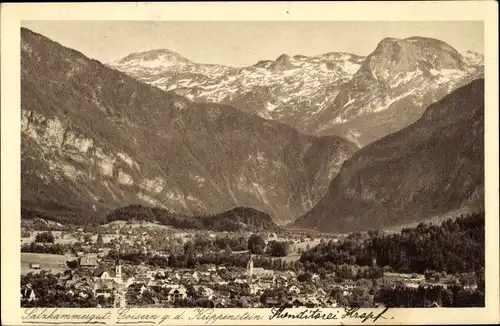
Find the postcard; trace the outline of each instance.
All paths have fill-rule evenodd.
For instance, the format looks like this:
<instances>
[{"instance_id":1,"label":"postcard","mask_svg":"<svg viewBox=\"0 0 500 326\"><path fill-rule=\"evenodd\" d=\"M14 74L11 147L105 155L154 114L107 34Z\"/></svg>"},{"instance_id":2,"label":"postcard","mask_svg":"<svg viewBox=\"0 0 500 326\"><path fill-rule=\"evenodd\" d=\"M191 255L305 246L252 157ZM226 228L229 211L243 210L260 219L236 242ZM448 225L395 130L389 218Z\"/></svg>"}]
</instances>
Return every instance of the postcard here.
<instances>
[{"instance_id":1,"label":"postcard","mask_svg":"<svg viewBox=\"0 0 500 326\"><path fill-rule=\"evenodd\" d=\"M149 325L463 324L499 322L498 89L498 5L491 1L436 2L238 2L2 4L1 34L2 86L2 325L106 324Z\"/></svg>"}]
</instances>

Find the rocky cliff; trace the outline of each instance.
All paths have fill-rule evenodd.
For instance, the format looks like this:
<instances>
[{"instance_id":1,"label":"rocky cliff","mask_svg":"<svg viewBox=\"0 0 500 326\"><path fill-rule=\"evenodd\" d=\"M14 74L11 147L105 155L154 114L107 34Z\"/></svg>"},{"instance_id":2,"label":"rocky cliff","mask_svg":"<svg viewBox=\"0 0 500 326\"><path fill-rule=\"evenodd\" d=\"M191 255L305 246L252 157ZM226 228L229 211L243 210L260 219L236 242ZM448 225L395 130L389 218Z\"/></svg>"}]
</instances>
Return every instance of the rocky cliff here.
<instances>
[{"instance_id":1,"label":"rocky cliff","mask_svg":"<svg viewBox=\"0 0 500 326\"><path fill-rule=\"evenodd\" d=\"M424 219L432 215L465 208L480 211L484 210L484 79L478 79L456 90L428 107L418 121L403 129L380 139L361 149L344 163L340 172L330 185L327 195L311 210L295 222L295 226L341 232L370 229L403 224Z\"/></svg>"},{"instance_id":2,"label":"rocky cliff","mask_svg":"<svg viewBox=\"0 0 500 326\"><path fill-rule=\"evenodd\" d=\"M318 137L306 136L285 125L242 112L228 105L197 103L172 92L166 92L141 82L26 29L21 29L22 181L22 202L25 209L36 210L58 218L101 218L109 211L117 207L138 203L167 208L174 212L193 215L219 212L238 206L252 207L268 213L279 222L286 222L308 210L324 195L330 181L338 172L342 163L357 149L356 145L337 136ZM185 61L176 54L159 51L148 57L134 55L126 60L149 60L166 55L178 65Z\"/></svg>"}]
</instances>

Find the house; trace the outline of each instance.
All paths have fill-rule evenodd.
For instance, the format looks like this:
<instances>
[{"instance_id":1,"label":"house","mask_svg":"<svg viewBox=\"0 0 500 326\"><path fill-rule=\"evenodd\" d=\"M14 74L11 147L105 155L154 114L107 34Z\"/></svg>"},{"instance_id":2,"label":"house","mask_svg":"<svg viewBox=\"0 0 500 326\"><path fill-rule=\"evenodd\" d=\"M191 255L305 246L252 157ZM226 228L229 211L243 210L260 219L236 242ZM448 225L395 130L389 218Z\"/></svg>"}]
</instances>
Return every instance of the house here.
<instances>
[{"instance_id":1,"label":"house","mask_svg":"<svg viewBox=\"0 0 500 326\"><path fill-rule=\"evenodd\" d=\"M92 276L94 280L100 279L103 280L107 280L115 278L116 275L114 271L112 270L106 270L103 268L97 268L93 271Z\"/></svg>"},{"instance_id":2,"label":"house","mask_svg":"<svg viewBox=\"0 0 500 326\"><path fill-rule=\"evenodd\" d=\"M58 279L58 284L63 285L64 287L64 285L67 280L71 280L73 278L73 274L72 270L65 270L65 271L59 274Z\"/></svg>"},{"instance_id":3,"label":"house","mask_svg":"<svg viewBox=\"0 0 500 326\"><path fill-rule=\"evenodd\" d=\"M80 268L85 269L92 269L92 270L98 266L97 258L96 256L92 256L89 255L81 257L80 262Z\"/></svg>"},{"instance_id":4,"label":"house","mask_svg":"<svg viewBox=\"0 0 500 326\"><path fill-rule=\"evenodd\" d=\"M323 297L327 295L327 294L322 288L318 288L316 291L316 294L314 294L318 297Z\"/></svg>"},{"instance_id":5,"label":"house","mask_svg":"<svg viewBox=\"0 0 500 326\"><path fill-rule=\"evenodd\" d=\"M154 280L154 277L153 277L146 275L138 275L136 276L135 277L135 282L138 283L142 283L147 284L149 281Z\"/></svg>"},{"instance_id":6,"label":"house","mask_svg":"<svg viewBox=\"0 0 500 326\"><path fill-rule=\"evenodd\" d=\"M125 280L124 284L125 288L127 288L131 285L135 283L136 281L134 277L129 277Z\"/></svg>"},{"instance_id":7,"label":"house","mask_svg":"<svg viewBox=\"0 0 500 326\"><path fill-rule=\"evenodd\" d=\"M273 280L260 280L258 284L262 287L263 290L268 289L272 288L272 287L274 284L275 283L271 281Z\"/></svg>"},{"instance_id":8,"label":"house","mask_svg":"<svg viewBox=\"0 0 500 326\"><path fill-rule=\"evenodd\" d=\"M320 306L321 304L321 302L318 298L311 294L307 295L304 295L303 297L305 301L306 305L313 306Z\"/></svg>"},{"instance_id":9,"label":"house","mask_svg":"<svg viewBox=\"0 0 500 326\"><path fill-rule=\"evenodd\" d=\"M297 308L304 307L305 305L305 303L303 299L298 297L293 297L289 304L292 307Z\"/></svg>"},{"instance_id":10,"label":"house","mask_svg":"<svg viewBox=\"0 0 500 326\"><path fill-rule=\"evenodd\" d=\"M244 278L236 278L234 281L234 283L239 284L243 284L247 283L247 280Z\"/></svg>"},{"instance_id":11,"label":"house","mask_svg":"<svg viewBox=\"0 0 500 326\"><path fill-rule=\"evenodd\" d=\"M210 288L205 286L195 286L196 291L197 289L198 294L200 297L205 299L212 300L214 295L214 291Z\"/></svg>"},{"instance_id":12,"label":"house","mask_svg":"<svg viewBox=\"0 0 500 326\"><path fill-rule=\"evenodd\" d=\"M333 308L336 308L338 305L337 301L335 299L331 298L325 298L321 300L320 299L320 303L322 304L322 306Z\"/></svg>"},{"instance_id":13,"label":"house","mask_svg":"<svg viewBox=\"0 0 500 326\"><path fill-rule=\"evenodd\" d=\"M213 264L209 264L206 269L209 272L216 272L217 270L216 266Z\"/></svg>"},{"instance_id":14,"label":"house","mask_svg":"<svg viewBox=\"0 0 500 326\"><path fill-rule=\"evenodd\" d=\"M273 270L269 270L259 267L254 267L253 270L253 275L258 278L272 277L274 276L274 272Z\"/></svg>"},{"instance_id":15,"label":"house","mask_svg":"<svg viewBox=\"0 0 500 326\"><path fill-rule=\"evenodd\" d=\"M274 285L277 287L287 287L288 285L288 281L286 277L281 275L274 278Z\"/></svg>"},{"instance_id":16,"label":"house","mask_svg":"<svg viewBox=\"0 0 500 326\"><path fill-rule=\"evenodd\" d=\"M73 278L65 281L64 284L65 288L76 289L80 291L91 292L95 291L94 290L94 283L91 279L76 277Z\"/></svg>"},{"instance_id":17,"label":"house","mask_svg":"<svg viewBox=\"0 0 500 326\"><path fill-rule=\"evenodd\" d=\"M25 302L31 302L36 300L37 298L34 289L33 290L31 284L29 284L27 285L21 289L21 300Z\"/></svg>"},{"instance_id":18,"label":"house","mask_svg":"<svg viewBox=\"0 0 500 326\"><path fill-rule=\"evenodd\" d=\"M289 287L288 290L291 293L296 294L300 294L301 291L300 290L296 285L293 285Z\"/></svg>"},{"instance_id":19,"label":"house","mask_svg":"<svg viewBox=\"0 0 500 326\"><path fill-rule=\"evenodd\" d=\"M163 283L157 280L149 280L146 285L149 288L154 290L158 290L165 287L166 285Z\"/></svg>"},{"instance_id":20,"label":"house","mask_svg":"<svg viewBox=\"0 0 500 326\"><path fill-rule=\"evenodd\" d=\"M185 287L178 287L180 288L172 289L170 290L169 295L170 300L173 301L182 300L187 298L187 291Z\"/></svg>"},{"instance_id":21,"label":"house","mask_svg":"<svg viewBox=\"0 0 500 326\"><path fill-rule=\"evenodd\" d=\"M334 286L343 290L350 291L352 291L356 286L355 282L349 281L349 280L339 284L337 284Z\"/></svg>"},{"instance_id":22,"label":"house","mask_svg":"<svg viewBox=\"0 0 500 326\"><path fill-rule=\"evenodd\" d=\"M214 308L217 307L225 307L226 305L226 299L224 298L215 298L212 300L212 304Z\"/></svg>"},{"instance_id":23,"label":"house","mask_svg":"<svg viewBox=\"0 0 500 326\"><path fill-rule=\"evenodd\" d=\"M107 298L111 297L114 291L115 287L114 282L111 280L98 280L94 285L94 293L96 297L102 296L106 298Z\"/></svg>"},{"instance_id":24,"label":"house","mask_svg":"<svg viewBox=\"0 0 500 326\"><path fill-rule=\"evenodd\" d=\"M250 284L249 288L250 292L249 290L250 295L261 295L264 290L264 288L259 284Z\"/></svg>"},{"instance_id":25,"label":"house","mask_svg":"<svg viewBox=\"0 0 500 326\"><path fill-rule=\"evenodd\" d=\"M464 285L463 288L467 290L477 290L478 286L479 285L473 284L475 285Z\"/></svg>"},{"instance_id":26,"label":"house","mask_svg":"<svg viewBox=\"0 0 500 326\"><path fill-rule=\"evenodd\" d=\"M133 283L127 287L127 295L135 296L143 294L147 289L146 285L142 283Z\"/></svg>"},{"instance_id":27,"label":"house","mask_svg":"<svg viewBox=\"0 0 500 326\"><path fill-rule=\"evenodd\" d=\"M182 279L184 279L190 281L194 283L198 283L199 281L199 275L197 271L191 272L187 272L182 275Z\"/></svg>"},{"instance_id":28,"label":"house","mask_svg":"<svg viewBox=\"0 0 500 326\"><path fill-rule=\"evenodd\" d=\"M227 285L228 283L228 281L224 280L218 275L212 275L212 282L213 282L219 285Z\"/></svg>"},{"instance_id":29,"label":"house","mask_svg":"<svg viewBox=\"0 0 500 326\"><path fill-rule=\"evenodd\" d=\"M404 283L405 287L410 288L417 289L420 285L420 283L414 282L406 282Z\"/></svg>"},{"instance_id":30,"label":"house","mask_svg":"<svg viewBox=\"0 0 500 326\"><path fill-rule=\"evenodd\" d=\"M31 269L41 269L40 265L39 264L31 263L29 265L30 270Z\"/></svg>"},{"instance_id":31,"label":"house","mask_svg":"<svg viewBox=\"0 0 500 326\"><path fill-rule=\"evenodd\" d=\"M305 302L305 306L308 308L312 308L317 307L319 306L319 302L318 301L314 299L315 300L311 299L309 299Z\"/></svg>"},{"instance_id":32,"label":"house","mask_svg":"<svg viewBox=\"0 0 500 326\"><path fill-rule=\"evenodd\" d=\"M160 279L165 278L167 274L166 273L164 270L159 270L157 271L153 274L153 275L155 279Z\"/></svg>"}]
</instances>

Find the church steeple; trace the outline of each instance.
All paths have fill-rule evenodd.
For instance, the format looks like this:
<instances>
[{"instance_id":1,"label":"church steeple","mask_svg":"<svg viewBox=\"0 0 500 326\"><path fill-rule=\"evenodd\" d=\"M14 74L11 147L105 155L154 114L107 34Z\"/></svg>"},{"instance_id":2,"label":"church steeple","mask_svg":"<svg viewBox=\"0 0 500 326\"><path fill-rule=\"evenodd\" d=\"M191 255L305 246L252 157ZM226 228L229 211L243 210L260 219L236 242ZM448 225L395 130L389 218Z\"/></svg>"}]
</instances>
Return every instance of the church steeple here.
<instances>
[{"instance_id":1,"label":"church steeple","mask_svg":"<svg viewBox=\"0 0 500 326\"><path fill-rule=\"evenodd\" d=\"M121 263L119 259L118 258L115 262L115 277L118 279L122 279L122 268Z\"/></svg>"},{"instance_id":2,"label":"church steeple","mask_svg":"<svg viewBox=\"0 0 500 326\"><path fill-rule=\"evenodd\" d=\"M247 264L247 271L248 283L250 284L252 283L253 275L253 257L254 256L250 255L250 258Z\"/></svg>"}]
</instances>

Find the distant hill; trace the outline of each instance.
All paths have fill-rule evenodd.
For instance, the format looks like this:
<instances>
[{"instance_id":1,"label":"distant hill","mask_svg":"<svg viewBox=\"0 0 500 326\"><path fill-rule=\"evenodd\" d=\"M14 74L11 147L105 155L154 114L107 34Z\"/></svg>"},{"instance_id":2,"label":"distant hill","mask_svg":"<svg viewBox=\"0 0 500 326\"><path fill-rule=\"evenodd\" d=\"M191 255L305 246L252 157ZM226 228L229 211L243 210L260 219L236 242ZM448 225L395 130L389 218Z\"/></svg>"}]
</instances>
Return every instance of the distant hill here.
<instances>
[{"instance_id":1,"label":"distant hill","mask_svg":"<svg viewBox=\"0 0 500 326\"><path fill-rule=\"evenodd\" d=\"M478 212L484 210L484 79L478 79L456 90L439 101L429 106L417 122L397 132L387 136L361 149L343 164L341 171L331 183L327 194L315 207L294 222L295 227L305 227L338 232L343 232L381 228L423 220L434 215L465 208Z\"/></svg>"},{"instance_id":2,"label":"distant hill","mask_svg":"<svg viewBox=\"0 0 500 326\"><path fill-rule=\"evenodd\" d=\"M106 216L105 223L121 220L124 221L143 221L158 222L162 224L184 229L202 229L218 231L232 231L245 230L252 231L277 230L278 226L273 221L269 215L254 209L245 207L238 207L221 213L208 215L196 216L188 216L173 213L165 209L154 207L150 207L139 205L129 205L115 210Z\"/></svg>"}]
</instances>

